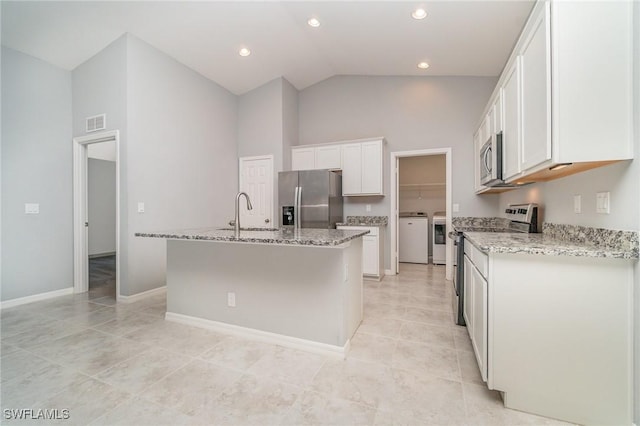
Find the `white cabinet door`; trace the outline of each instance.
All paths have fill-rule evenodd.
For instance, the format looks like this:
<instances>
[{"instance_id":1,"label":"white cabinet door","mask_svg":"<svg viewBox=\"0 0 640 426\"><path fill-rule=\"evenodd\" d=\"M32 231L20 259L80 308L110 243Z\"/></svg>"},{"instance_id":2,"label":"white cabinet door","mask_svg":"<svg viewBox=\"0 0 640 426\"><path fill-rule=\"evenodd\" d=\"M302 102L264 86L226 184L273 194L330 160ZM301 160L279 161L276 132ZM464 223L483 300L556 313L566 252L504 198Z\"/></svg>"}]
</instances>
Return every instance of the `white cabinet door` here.
<instances>
[{"instance_id":1,"label":"white cabinet door","mask_svg":"<svg viewBox=\"0 0 640 426\"><path fill-rule=\"evenodd\" d=\"M494 135L502 131L503 129L503 91L499 89L490 111L491 118L490 121L491 129L491 133Z\"/></svg>"},{"instance_id":2,"label":"white cabinet door","mask_svg":"<svg viewBox=\"0 0 640 426\"><path fill-rule=\"evenodd\" d=\"M315 148L292 148L291 154L292 170L311 170L315 169Z\"/></svg>"},{"instance_id":3,"label":"white cabinet door","mask_svg":"<svg viewBox=\"0 0 640 426\"><path fill-rule=\"evenodd\" d=\"M521 169L525 170L551 159L551 133L550 122L551 82L549 25L548 6L538 10L538 16L534 17L534 23L520 53L522 86L522 100Z\"/></svg>"},{"instance_id":4,"label":"white cabinet door","mask_svg":"<svg viewBox=\"0 0 640 426\"><path fill-rule=\"evenodd\" d=\"M315 169L323 169L338 170L342 169L342 150L340 145L334 145L330 146L322 146L315 148Z\"/></svg>"},{"instance_id":5,"label":"white cabinet door","mask_svg":"<svg viewBox=\"0 0 640 426\"><path fill-rule=\"evenodd\" d=\"M473 149L474 154L473 158L474 164L474 186L476 192L480 192L487 188L487 187L481 184L481 179L480 175L481 171L480 155L480 151L483 144L482 141L482 132L483 134L482 127L474 134L474 151Z\"/></svg>"},{"instance_id":6,"label":"white cabinet door","mask_svg":"<svg viewBox=\"0 0 640 426\"><path fill-rule=\"evenodd\" d=\"M376 141L372 142L366 142L362 143L362 185L361 194L373 194L375 195L383 193L383 187L382 176L383 172L382 153L382 141Z\"/></svg>"},{"instance_id":7,"label":"white cabinet door","mask_svg":"<svg viewBox=\"0 0 640 426\"><path fill-rule=\"evenodd\" d=\"M343 145L342 150L342 165L343 169L342 178L342 183L343 195L356 195L361 193L362 183L362 143L351 144Z\"/></svg>"},{"instance_id":8,"label":"white cabinet door","mask_svg":"<svg viewBox=\"0 0 640 426\"><path fill-rule=\"evenodd\" d=\"M520 62L518 57L507 71L503 87L503 109L504 113L503 132L503 179L506 181L520 173L520 125L521 121L520 96L520 81L519 72Z\"/></svg>"},{"instance_id":9,"label":"white cabinet door","mask_svg":"<svg viewBox=\"0 0 640 426\"><path fill-rule=\"evenodd\" d=\"M473 333L474 327L473 318L473 305L474 307L473 298L473 278L474 276L472 272L475 268L467 255L464 255L464 278L463 285L464 297L463 316L465 320L468 332L472 340L473 338Z\"/></svg>"},{"instance_id":10,"label":"white cabinet door","mask_svg":"<svg viewBox=\"0 0 640 426\"><path fill-rule=\"evenodd\" d=\"M472 275L472 293L473 305L472 312L473 322L472 339L472 344L481 374L483 381L487 382L487 339L488 335L487 320L487 282L475 267L471 267L469 271ZM468 272L465 269L465 274Z\"/></svg>"},{"instance_id":11,"label":"white cabinet door","mask_svg":"<svg viewBox=\"0 0 640 426\"><path fill-rule=\"evenodd\" d=\"M363 238L363 252L362 259L363 269L363 273L367 275L372 275L379 276L378 252L379 254L378 245L378 237L374 236L365 235Z\"/></svg>"}]
</instances>

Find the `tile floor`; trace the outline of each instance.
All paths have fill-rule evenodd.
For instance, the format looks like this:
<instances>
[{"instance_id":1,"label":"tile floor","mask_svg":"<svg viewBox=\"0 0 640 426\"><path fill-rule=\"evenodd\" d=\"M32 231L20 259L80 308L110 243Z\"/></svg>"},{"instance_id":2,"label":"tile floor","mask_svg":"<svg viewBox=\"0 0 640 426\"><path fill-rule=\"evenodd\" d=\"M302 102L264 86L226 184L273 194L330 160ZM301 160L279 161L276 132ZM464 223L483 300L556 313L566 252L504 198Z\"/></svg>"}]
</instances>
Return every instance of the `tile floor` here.
<instances>
[{"instance_id":1,"label":"tile floor","mask_svg":"<svg viewBox=\"0 0 640 426\"><path fill-rule=\"evenodd\" d=\"M365 281L364 321L352 340L352 348L346 360L338 359L224 335L162 320L166 305L165 296L155 296L133 304L116 303L113 294L91 293L61 297L1 311L1 409L67 409L71 418L56 422L67 425L273 425L542 425L562 423L504 408L497 393L488 391L481 380L465 329L452 324L449 282L444 281L444 267L402 264L400 275L379 282ZM21 421L6 419L3 410L2 424L57 424L48 420Z\"/></svg>"}]
</instances>

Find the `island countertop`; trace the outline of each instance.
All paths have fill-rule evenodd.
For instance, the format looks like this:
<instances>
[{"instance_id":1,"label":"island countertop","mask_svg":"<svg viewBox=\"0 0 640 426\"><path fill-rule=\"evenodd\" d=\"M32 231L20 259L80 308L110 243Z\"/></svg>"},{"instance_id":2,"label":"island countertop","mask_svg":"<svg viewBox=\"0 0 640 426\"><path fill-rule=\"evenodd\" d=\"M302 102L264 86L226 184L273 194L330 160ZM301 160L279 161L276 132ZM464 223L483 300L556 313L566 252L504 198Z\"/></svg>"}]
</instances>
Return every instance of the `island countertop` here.
<instances>
[{"instance_id":1,"label":"island countertop","mask_svg":"<svg viewBox=\"0 0 640 426\"><path fill-rule=\"evenodd\" d=\"M318 246L338 246L353 239L361 237L369 233L365 228L361 231L329 229L317 229L305 228L297 230L287 228L277 229L259 229L255 228L241 229L240 234L237 238L233 229L221 227L214 227L210 228L201 228L156 232L143 232L135 233L135 236L140 237L172 239L191 240L200 240L224 242L283 245Z\"/></svg>"}]
</instances>

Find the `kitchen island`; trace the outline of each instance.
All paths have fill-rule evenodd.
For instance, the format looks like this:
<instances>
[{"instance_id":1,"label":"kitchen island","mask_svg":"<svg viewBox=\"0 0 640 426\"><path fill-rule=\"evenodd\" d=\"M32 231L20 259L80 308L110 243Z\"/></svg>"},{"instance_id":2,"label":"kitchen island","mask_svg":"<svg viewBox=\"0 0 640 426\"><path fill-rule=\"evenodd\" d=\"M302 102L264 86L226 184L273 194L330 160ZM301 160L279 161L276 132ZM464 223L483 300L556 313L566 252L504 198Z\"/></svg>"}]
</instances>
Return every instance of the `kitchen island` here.
<instances>
[{"instance_id":1,"label":"kitchen island","mask_svg":"<svg viewBox=\"0 0 640 426\"><path fill-rule=\"evenodd\" d=\"M155 233L135 233L138 237L161 238L167 239L167 308L166 319L288 346L345 356L348 351L350 339L362 320L362 238L368 231L352 231L308 229L241 230L237 236L233 230L221 228L206 228Z\"/></svg>"}]
</instances>

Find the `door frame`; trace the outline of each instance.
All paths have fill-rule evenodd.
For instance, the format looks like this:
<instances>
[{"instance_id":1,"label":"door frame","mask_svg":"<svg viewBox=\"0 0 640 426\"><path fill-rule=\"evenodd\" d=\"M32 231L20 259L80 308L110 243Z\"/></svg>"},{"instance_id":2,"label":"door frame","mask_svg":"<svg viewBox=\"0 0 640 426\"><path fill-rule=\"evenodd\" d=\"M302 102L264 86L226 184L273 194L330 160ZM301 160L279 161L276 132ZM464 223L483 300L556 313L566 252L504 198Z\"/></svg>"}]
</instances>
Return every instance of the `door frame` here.
<instances>
[{"instance_id":1,"label":"door frame","mask_svg":"<svg viewBox=\"0 0 640 426\"><path fill-rule=\"evenodd\" d=\"M88 144L114 141L116 153L116 285L116 298L120 299L120 257L121 253L120 226L121 222L120 201L121 190L120 185L120 163L121 165L119 138L119 130L114 130L73 138L73 222L74 244L74 293L88 292L88 227L84 225L88 220L88 194L87 190L88 168Z\"/></svg>"},{"instance_id":2,"label":"door frame","mask_svg":"<svg viewBox=\"0 0 640 426\"><path fill-rule=\"evenodd\" d=\"M268 154L269 155L251 156L239 157L238 162L238 191L242 191L243 185L243 167L245 162L253 161L258 160L269 160L271 167L270 166L271 174L271 179L268 180L270 186L271 196L271 201L272 205L270 210L269 208L269 228L279 227L273 223L274 211L277 207L276 202L274 202L275 195L274 192L274 155Z\"/></svg>"},{"instance_id":3,"label":"door frame","mask_svg":"<svg viewBox=\"0 0 640 426\"><path fill-rule=\"evenodd\" d=\"M398 175L400 158L437 155L445 155L446 167L446 229L451 229L452 193L452 147L446 147L444 148L439 148L405 151L396 151L390 153L390 166L391 170L390 177L391 208L390 223L390 234L391 238L390 253L390 274L394 275L398 273L399 269L398 246L399 200L399 182ZM453 258L453 245L451 239L447 237L446 241L445 260L446 264L445 269L445 276L448 281L452 279L453 266L452 262ZM429 226L433 226L431 220Z\"/></svg>"}]
</instances>

